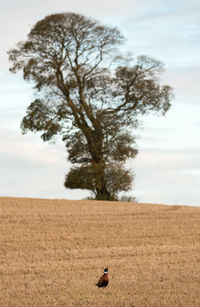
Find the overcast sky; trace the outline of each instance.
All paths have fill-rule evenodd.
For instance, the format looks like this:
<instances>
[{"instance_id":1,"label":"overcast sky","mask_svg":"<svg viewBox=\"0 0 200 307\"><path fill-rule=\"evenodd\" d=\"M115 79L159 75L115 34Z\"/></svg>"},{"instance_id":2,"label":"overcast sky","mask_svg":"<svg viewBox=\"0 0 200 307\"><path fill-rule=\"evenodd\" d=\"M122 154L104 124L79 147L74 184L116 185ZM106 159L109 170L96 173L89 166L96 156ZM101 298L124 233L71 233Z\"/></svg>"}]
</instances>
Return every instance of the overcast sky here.
<instances>
[{"instance_id":1,"label":"overcast sky","mask_svg":"<svg viewBox=\"0 0 200 307\"><path fill-rule=\"evenodd\" d=\"M30 134L22 135L20 131L20 122L26 110L32 99L33 92L30 85L23 80L20 74L14 75L8 71L9 65L7 51L15 46L17 42L25 39L32 26L39 20L49 14L68 11L84 14L93 17L106 24L118 27L127 39L125 49L129 51L135 56L143 54L151 56L164 62L166 71L163 76L163 83L168 84L174 88L175 97L173 101L171 110L163 117L150 115L142 118L140 128L132 132L138 136L137 144L140 151L137 158L129 162L128 166L133 168L135 175L135 186L128 194L136 197L139 202L143 202L200 206L200 100L199 96L200 74L200 0L103 0L99 1L89 0L25 0L8 0L0 2L0 18L1 22L0 31L1 43L0 54L0 196L81 199L90 193L79 190L66 190L63 185L65 175L71 166L67 161L67 154L63 143L59 141L55 144L44 143L38 135Z\"/></svg>"}]
</instances>

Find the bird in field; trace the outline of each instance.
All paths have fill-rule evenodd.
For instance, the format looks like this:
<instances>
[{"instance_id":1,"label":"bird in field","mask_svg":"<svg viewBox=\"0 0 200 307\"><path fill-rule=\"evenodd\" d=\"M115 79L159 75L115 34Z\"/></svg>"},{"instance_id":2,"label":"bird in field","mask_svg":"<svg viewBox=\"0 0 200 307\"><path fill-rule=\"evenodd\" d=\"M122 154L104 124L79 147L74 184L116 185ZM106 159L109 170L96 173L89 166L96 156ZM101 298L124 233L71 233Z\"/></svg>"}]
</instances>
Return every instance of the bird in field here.
<instances>
[{"instance_id":1,"label":"bird in field","mask_svg":"<svg viewBox=\"0 0 200 307\"><path fill-rule=\"evenodd\" d=\"M96 285L99 287L107 287L109 281L108 276L108 268L105 268L104 270L104 274L102 275L98 281L98 283Z\"/></svg>"}]
</instances>

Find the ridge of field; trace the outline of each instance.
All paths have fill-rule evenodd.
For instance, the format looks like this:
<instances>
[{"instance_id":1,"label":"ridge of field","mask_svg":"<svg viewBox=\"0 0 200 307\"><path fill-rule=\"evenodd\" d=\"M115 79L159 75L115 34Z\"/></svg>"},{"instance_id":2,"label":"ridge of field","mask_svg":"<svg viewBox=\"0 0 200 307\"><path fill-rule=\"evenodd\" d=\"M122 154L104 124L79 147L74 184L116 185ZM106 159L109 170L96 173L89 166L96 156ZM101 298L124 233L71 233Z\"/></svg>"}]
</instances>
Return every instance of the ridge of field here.
<instances>
[{"instance_id":1,"label":"ridge of field","mask_svg":"<svg viewBox=\"0 0 200 307\"><path fill-rule=\"evenodd\" d=\"M133 203L80 200L82 201L35 199L0 197L0 306L14 307L21 306L117 306L143 307L150 306L200 306L200 297L199 293L200 275L200 208L196 207L156 205ZM107 265L109 269L109 286L103 290L96 287L96 283Z\"/></svg>"}]
</instances>

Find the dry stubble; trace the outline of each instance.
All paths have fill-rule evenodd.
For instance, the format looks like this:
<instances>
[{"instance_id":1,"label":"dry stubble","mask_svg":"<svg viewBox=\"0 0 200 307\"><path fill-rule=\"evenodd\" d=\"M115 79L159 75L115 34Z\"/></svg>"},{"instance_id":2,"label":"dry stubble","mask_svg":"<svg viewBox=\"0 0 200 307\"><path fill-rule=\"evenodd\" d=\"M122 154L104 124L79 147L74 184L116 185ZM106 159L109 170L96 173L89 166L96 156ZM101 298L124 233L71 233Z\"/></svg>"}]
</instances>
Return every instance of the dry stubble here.
<instances>
[{"instance_id":1,"label":"dry stubble","mask_svg":"<svg viewBox=\"0 0 200 307\"><path fill-rule=\"evenodd\" d=\"M200 306L199 286L200 282L200 208L112 202L52 200L9 198L0 198L0 211L1 215L0 232L0 306L7 306L11 307L24 306L131 306L137 307L156 306ZM97 288L95 284L106 266L108 266L110 281L108 287L104 289Z\"/></svg>"}]
</instances>

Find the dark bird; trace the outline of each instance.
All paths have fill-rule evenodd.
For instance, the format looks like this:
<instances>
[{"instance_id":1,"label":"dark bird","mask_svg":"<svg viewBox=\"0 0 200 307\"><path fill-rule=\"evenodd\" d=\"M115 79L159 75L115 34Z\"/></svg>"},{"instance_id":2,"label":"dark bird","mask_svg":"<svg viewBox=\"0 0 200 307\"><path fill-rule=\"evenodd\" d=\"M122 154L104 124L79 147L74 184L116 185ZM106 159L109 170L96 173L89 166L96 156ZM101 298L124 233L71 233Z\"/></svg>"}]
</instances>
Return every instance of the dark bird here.
<instances>
[{"instance_id":1,"label":"dark bird","mask_svg":"<svg viewBox=\"0 0 200 307\"><path fill-rule=\"evenodd\" d=\"M98 281L98 283L96 285L99 287L107 287L109 281L108 276L108 268L105 268L104 270L104 274L102 275Z\"/></svg>"}]
</instances>

